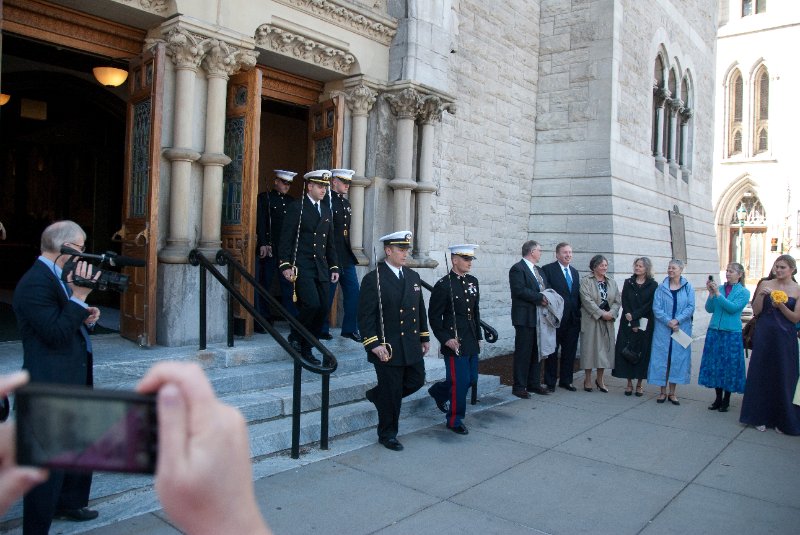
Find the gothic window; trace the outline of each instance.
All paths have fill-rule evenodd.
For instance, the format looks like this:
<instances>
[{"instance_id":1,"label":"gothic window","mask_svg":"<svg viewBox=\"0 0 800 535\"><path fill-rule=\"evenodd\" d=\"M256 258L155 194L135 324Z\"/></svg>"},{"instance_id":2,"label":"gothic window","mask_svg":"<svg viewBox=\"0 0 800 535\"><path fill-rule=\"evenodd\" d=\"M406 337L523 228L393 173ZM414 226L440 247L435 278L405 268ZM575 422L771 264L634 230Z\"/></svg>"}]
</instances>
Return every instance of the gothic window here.
<instances>
[{"instance_id":1,"label":"gothic window","mask_svg":"<svg viewBox=\"0 0 800 535\"><path fill-rule=\"evenodd\" d=\"M754 137L754 153L757 154L767 151L769 146L768 129L769 105L769 74L766 66L760 67L755 76L754 89L754 117L753 123L756 134Z\"/></svg>"},{"instance_id":2,"label":"gothic window","mask_svg":"<svg viewBox=\"0 0 800 535\"><path fill-rule=\"evenodd\" d=\"M674 131L675 111L671 107L672 99L678 99L676 78L674 71L670 68L668 80L668 88L671 98L667 100L667 105L665 111L667 118L664 122L663 131L663 146L662 150L664 155L668 161L674 161L675 151L675 138L671 135Z\"/></svg>"},{"instance_id":3,"label":"gothic window","mask_svg":"<svg viewBox=\"0 0 800 535\"><path fill-rule=\"evenodd\" d=\"M728 91L728 157L742 153L742 139L743 138L742 127L743 93L743 80L740 71L736 68L729 78Z\"/></svg>"},{"instance_id":4,"label":"gothic window","mask_svg":"<svg viewBox=\"0 0 800 535\"><path fill-rule=\"evenodd\" d=\"M664 102L661 93L664 83L664 64L661 55L657 55L654 63L653 84L652 125L651 142L653 156L659 156L662 154L661 149L661 140L662 138L660 134L662 130Z\"/></svg>"},{"instance_id":5,"label":"gothic window","mask_svg":"<svg viewBox=\"0 0 800 535\"><path fill-rule=\"evenodd\" d=\"M693 114L693 99L689 72L687 71L681 83L681 100L683 104L678 113L678 138L677 142L678 154L678 163L685 172L689 171L691 167L692 131L690 124L690 120ZM684 179L688 178L684 172Z\"/></svg>"},{"instance_id":6,"label":"gothic window","mask_svg":"<svg viewBox=\"0 0 800 535\"><path fill-rule=\"evenodd\" d=\"M742 0L742 17L749 16L754 14L758 14L766 12L766 0Z\"/></svg>"}]
</instances>

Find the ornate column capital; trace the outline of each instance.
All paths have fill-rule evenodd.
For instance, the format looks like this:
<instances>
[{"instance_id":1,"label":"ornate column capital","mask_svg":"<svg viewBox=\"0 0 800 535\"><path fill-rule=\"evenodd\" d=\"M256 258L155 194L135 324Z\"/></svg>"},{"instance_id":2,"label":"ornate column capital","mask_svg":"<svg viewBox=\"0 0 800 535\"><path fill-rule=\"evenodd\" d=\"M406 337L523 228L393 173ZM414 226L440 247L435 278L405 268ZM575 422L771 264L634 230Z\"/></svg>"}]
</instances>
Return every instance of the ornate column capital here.
<instances>
[{"instance_id":1,"label":"ornate column capital","mask_svg":"<svg viewBox=\"0 0 800 535\"><path fill-rule=\"evenodd\" d=\"M202 61L203 66L209 76L226 78L234 74L240 70L248 70L256 65L257 53L252 50L245 50L217 39L213 39L207 42L207 52Z\"/></svg>"},{"instance_id":2,"label":"ornate column capital","mask_svg":"<svg viewBox=\"0 0 800 535\"><path fill-rule=\"evenodd\" d=\"M692 108L686 107L682 107L679 111L682 122L683 123L687 123L692 117L694 112Z\"/></svg>"},{"instance_id":3,"label":"ornate column capital","mask_svg":"<svg viewBox=\"0 0 800 535\"><path fill-rule=\"evenodd\" d=\"M393 113L399 118L412 119L416 118L422 106L422 99L418 91L411 88L407 88L398 93L389 93L384 96L389 103Z\"/></svg>"},{"instance_id":4,"label":"ornate column capital","mask_svg":"<svg viewBox=\"0 0 800 535\"><path fill-rule=\"evenodd\" d=\"M173 28L167 34L165 38L166 44L166 54L171 57L177 68L182 69L197 70L205 55L209 39L203 37L192 33L181 28Z\"/></svg>"},{"instance_id":5,"label":"ornate column capital","mask_svg":"<svg viewBox=\"0 0 800 535\"><path fill-rule=\"evenodd\" d=\"M362 83L353 88L339 93L344 96L346 104L354 116L366 116L372 108L377 98L378 93L373 90L366 85Z\"/></svg>"},{"instance_id":6,"label":"ornate column capital","mask_svg":"<svg viewBox=\"0 0 800 535\"><path fill-rule=\"evenodd\" d=\"M683 107L685 103L680 99L676 98L674 99L669 99L668 102L669 110L672 115L678 114Z\"/></svg>"},{"instance_id":7,"label":"ornate column capital","mask_svg":"<svg viewBox=\"0 0 800 535\"><path fill-rule=\"evenodd\" d=\"M671 97L671 93L666 87L660 87L654 83L653 88L653 92L657 107L663 107Z\"/></svg>"},{"instance_id":8,"label":"ornate column capital","mask_svg":"<svg viewBox=\"0 0 800 535\"><path fill-rule=\"evenodd\" d=\"M418 116L418 120L423 124L430 124L441 121L444 110L454 115L456 111L456 105L453 103L443 103L442 99L436 95L428 95L422 99L422 102Z\"/></svg>"}]
</instances>

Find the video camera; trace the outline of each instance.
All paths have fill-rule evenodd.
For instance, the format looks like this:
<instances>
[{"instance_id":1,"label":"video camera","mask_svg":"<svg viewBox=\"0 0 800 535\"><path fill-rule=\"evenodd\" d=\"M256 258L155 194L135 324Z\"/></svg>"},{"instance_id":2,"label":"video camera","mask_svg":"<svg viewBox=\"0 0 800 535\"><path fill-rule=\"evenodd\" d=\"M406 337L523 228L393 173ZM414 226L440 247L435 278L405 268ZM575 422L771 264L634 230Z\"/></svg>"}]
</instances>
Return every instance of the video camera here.
<instances>
[{"instance_id":1,"label":"video camera","mask_svg":"<svg viewBox=\"0 0 800 535\"><path fill-rule=\"evenodd\" d=\"M123 293L129 285L129 276L120 273L103 269L98 279L89 279L77 276L74 272L78 258L89 262L96 267L104 265L114 267L122 267L126 266L141 267L146 265L143 260L122 256L110 251L100 255L82 252L66 246L62 246L60 252L71 257L65 264L62 271L62 281L71 282L75 285L102 291L111 290Z\"/></svg>"}]
</instances>

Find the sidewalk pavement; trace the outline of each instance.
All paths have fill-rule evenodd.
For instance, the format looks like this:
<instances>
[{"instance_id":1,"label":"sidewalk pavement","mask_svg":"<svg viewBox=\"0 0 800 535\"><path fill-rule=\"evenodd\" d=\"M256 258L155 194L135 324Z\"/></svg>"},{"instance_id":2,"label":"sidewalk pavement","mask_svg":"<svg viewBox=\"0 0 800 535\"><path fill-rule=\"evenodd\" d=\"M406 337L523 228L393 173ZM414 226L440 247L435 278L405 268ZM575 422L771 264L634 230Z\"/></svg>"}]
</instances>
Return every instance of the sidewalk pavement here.
<instances>
[{"instance_id":1,"label":"sidewalk pavement","mask_svg":"<svg viewBox=\"0 0 800 535\"><path fill-rule=\"evenodd\" d=\"M425 534L596 533L605 534L720 533L731 534L796 533L800 524L800 438L760 432L738 424L741 396L733 395L730 413L707 410L714 392L696 384L703 339L693 345L693 385L677 386L681 406L655 403L658 388L646 385L644 398L623 396L624 381L607 377L610 393L559 390L554 394L512 401L467 415L468 436L459 436L445 429L443 423L408 433L405 421L401 421L402 452L393 452L375 443L337 455L337 440L332 441L331 457L259 478L254 484L262 511L275 534ZM160 510L93 530L89 534L178 534ZM582 374L576 374L576 386L582 386ZM374 440L374 430L362 440Z\"/></svg>"}]
</instances>

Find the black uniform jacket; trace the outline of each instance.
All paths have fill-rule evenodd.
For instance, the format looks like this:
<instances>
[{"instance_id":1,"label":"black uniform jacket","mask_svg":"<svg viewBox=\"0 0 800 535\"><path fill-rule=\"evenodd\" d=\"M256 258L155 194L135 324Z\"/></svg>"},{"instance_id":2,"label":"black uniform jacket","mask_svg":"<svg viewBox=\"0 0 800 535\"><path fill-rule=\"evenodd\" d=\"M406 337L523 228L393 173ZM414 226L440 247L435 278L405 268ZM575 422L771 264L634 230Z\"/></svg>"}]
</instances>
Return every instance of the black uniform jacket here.
<instances>
[{"instance_id":1,"label":"black uniform jacket","mask_svg":"<svg viewBox=\"0 0 800 535\"><path fill-rule=\"evenodd\" d=\"M541 288L536 279L524 260L520 260L509 269L509 281L512 301L511 314L513 326L537 327L537 307L543 303L543 296L542 292L547 286L547 278L540 268L535 266L545 285L545 288Z\"/></svg>"},{"instance_id":2,"label":"black uniform jacket","mask_svg":"<svg viewBox=\"0 0 800 535\"><path fill-rule=\"evenodd\" d=\"M257 200L257 246L273 246L273 255L277 254L277 246L280 239L284 219L289 206L294 200L291 196L281 193L276 190L259 194Z\"/></svg>"},{"instance_id":3,"label":"black uniform jacket","mask_svg":"<svg viewBox=\"0 0 800 535\"><path fill-rule=\"evenodd\" d=\"M454 352L444 344L449 340L456 337L456 330L460 344L460 356L476 356L480 350L479 340L483 339L480 327L479 300L479 289L477 277L467 274L461 278L451 271L448 275L442 278L435 284L430 298L429 311L429 320L432 332L441 345L440 352L446 356L454 356ZM456 322L456 329L453 328L454 318Z\"/></svg>"},{"instance_id":4,"label":"black uniform jacket","mask_svg":"<svg viewBox=\"0 0 800 535\"><path fill-rule=\"evenodd\" d=\"M340 266L347 267L358 264L357 260L352 250L350 241L351 221L351 206L348 199L343 194L332 192L332 196L325 199L323 202L330 202L333 214L333 227L334 241L338 259Z\"/></svg>"},{"instance_id":5,"label":"black uniform jacket","mask_svg":"<svg viewBox=\"0 0 800 535\"><path fill-rule=\"evenodd\" d=\"M404 366L419 362L423 357L421 344L430 340L425 306L418 273L411 269L403 267L404 280L402 283L384 261L377 265L380 272L381 299L386 340L392 347L392 357L388 362L382 363L371 350L384 341L380 322L376 269L370 272L362 278L358 317L359 326L365 348L370 362L394 366Z\"/></svg>"},{"instance_id":6,"label":"black uniform jacket","mask_svg":"<svg viewBox=\"0 0 800 535\"><path fill-rule=\"evenodd\" d=\"M580 286L580 274L575 268L569 266L570 273L572 280L572 284L571 288L567 288L567 282L562 269L557 260L542 267L542 270L546 276L547 283L564 299L564 307L560 326L575 325L579 325L581 317Z\"/></svg>"},{"instance_id":7,"label":"black uniform jacket","mask_svg":"<svg viewBox=\"0 0 800 535\"><path fill-rule=\"evenodd\" d=\"M91 359L82 330L84 321L88 316L87 310L69 299L61 282L47 265L37 260L18 283L13 298L13 305L22 339L24 356L23 368L29 371L32 382L46 382L62 384L85 385L92 383Z\"/></svg>"},{"instance_id":8,"label":"black uniform jacket","mask_svg":"<svg viewBox=\"0 0 800 535\"><path fill-rule=\"evenodd\" d=\"M319 214L307 195L303 195L302 199L291 203L288 208L284 222L278 249L279 269L283 270L295 264L301 275L322 281L330 280L330 273L339 271L332 233L332 218L330 209L324 202L320 201L322 215ZM298 221L300 221L300 234L299 241L297 241ZM297 252L295 257L295 247L297 242ZM302 222L300 220L302 207Z\"/></svg>"}]
</instances>

